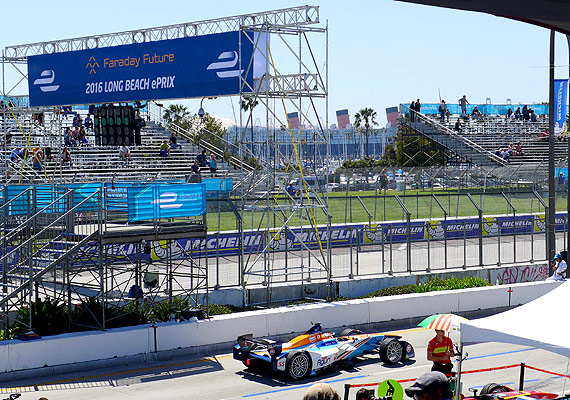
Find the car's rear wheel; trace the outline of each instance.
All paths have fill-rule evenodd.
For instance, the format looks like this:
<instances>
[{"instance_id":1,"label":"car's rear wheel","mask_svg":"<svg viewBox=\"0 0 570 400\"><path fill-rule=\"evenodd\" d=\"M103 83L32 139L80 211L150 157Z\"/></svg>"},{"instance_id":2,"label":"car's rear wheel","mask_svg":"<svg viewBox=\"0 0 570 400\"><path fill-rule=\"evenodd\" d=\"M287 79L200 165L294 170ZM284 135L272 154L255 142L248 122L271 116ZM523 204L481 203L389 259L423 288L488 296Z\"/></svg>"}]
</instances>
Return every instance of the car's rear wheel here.
<instances>
[{"instance_id":1,"label":"car's rear wheel","mask_svg":"<svg viewBox=\"0 0 570 400\"><path fill-rule=\"evenodd\" d=\"M387 364L392 364L400 362L404 356L404 347L402 343L395 338L388 338L381 343L379 351L381 360Z\"/></svg>"},{"instance_id":2,"label":"car's rear wheel","mask_svg":"<svg viewBox=\"0 0 570 400\"><path fill-rule=\"evenodd\" d=\"M346 328L348 329L344 329L341 333L340 336L348 336L360 334L363 334L363 332L359 330L352 328Z\"/></svg>"},{"instance_id":3,"label":"car's rear wheel","mask_svg":"<svg viewBox=\"0 0 570 400\"><path fill-rule=\"evenodd\" d=\"M311 372L311 360L308 354L304 352L296 352L288 355L287 359L286 368L287 373L293 380L297 380L309 376Z\"/></svg>"},{"instance_id":4,"label":"car's rear wheel","mask_svg":"<svg viewBox=\"0 0 570 400\"><path fill-rule=\"evenodd\" d=\"M509 389L502 385L495 383L490 383L482 387L480 394L481 395L487 395L495 393L500 393L509 391Z\"/></svg>"}]
</instances>

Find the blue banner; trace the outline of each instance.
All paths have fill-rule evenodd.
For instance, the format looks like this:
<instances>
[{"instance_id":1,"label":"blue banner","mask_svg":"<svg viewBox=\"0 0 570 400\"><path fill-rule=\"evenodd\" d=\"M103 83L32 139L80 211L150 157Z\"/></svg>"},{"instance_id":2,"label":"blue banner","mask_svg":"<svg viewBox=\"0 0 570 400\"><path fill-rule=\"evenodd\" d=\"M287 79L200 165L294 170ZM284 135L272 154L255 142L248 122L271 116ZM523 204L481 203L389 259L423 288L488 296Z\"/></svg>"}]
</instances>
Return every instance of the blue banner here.
<instances>
[{"instance_id":1,"label":"blue banner","mask_svg":"<svg viewBox=\"0 0 570 400\"><path fill-rule=\"evenodd\" d=\"M128 222L153 219L186 217L202 215L206 213L206 193L204 184L182 184L178 185L147 185L127 188L128 212Z\"/></svg>"},{"instance_id":2,"label":"blue banner","mask_svg":"<svg viewBox=\"0 0 570 400\"><path fill-rule=\"evenodd\" d=\"M566 112L568 93L568 79L555 79L554 84L554 110L555 114L554 125L554 132L556 136L561 135L567 135L568 131L566 116Z\"/></svg>"},{"instance_id":3,"label":"blue banner","mask_svg":"<svg viewBox=\"0 0 570 400\"><path fill-rule=\"evenodd\" d=\"M253 56L253 34L238 31L152 42L34 56L27 57L30 106L43 106L121 102L141 100L184 98L240 94L240 73L253 88L253 68L248 68Z\"/></svg>"}]
</instances>

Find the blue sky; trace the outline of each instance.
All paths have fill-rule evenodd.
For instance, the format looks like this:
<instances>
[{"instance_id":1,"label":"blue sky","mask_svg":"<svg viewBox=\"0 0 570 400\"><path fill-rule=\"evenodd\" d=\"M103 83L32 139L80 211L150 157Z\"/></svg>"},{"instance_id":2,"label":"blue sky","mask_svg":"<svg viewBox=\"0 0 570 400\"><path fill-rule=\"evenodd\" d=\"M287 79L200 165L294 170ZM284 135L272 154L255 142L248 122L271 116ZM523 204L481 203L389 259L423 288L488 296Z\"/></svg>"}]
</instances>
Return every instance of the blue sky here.
<instances>
[{"instance_id":1,"label":"blue sky","mask_svg":"<svg viewBox=\"0 0 570 400\"><path fill-rule=\"evenodd\" d=\"M313 1L308 4L319 5L322 27L328 19L329 33L329 124L335 122L335 109L348 108L352 118L360 108L371 107L377 111L381 127L386 123L385 108L420 98L423 103L438 102L438 92L449 102L455 102L465 93L470 103L484 103L487 96L498 105L511 98L513 103L532 103L548 101L548 70L549 30L489 15L410 4L390 0L368 1L335 1ZM205 2L171 0L163 2L152 1L112 1L100 0L93 2L61 1L50 3L34 0L7 3L3 9L8 11L0 25L0 47L115 32L194 21L297 6L302 3L290 1L250 0L245 2L220 0ZM233 119L238 110L236 98L220 98L203 104L209 113ZM557 34L556 78L568 78L568 44L564 35ZM199 108L199 100L188 100L184 102L193 113ZM13 80L12 71L6 68L7 80ZM24 94L25 85L15 94ZM257 118L264 119L264 113L258 112Z\"/></svg>"}]
</instances>

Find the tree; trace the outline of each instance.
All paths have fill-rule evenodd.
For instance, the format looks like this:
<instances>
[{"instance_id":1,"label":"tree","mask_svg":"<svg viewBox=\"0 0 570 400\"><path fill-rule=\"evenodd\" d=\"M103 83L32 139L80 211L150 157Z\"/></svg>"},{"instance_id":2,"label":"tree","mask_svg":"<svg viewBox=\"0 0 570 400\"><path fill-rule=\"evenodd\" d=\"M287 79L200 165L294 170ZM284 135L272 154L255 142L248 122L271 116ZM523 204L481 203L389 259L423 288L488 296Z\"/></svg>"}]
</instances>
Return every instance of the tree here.
<instances>
[{"instance_id":1,"label":"tree","mask_svg":"<svg viewBox=\"0 0 570 400\"><path fill-rule=\"evenodd\" d=\"M379 124L375 120L377 113L371 108L366 108L359 110L355 115L355 126L359 129L360 133L364 127L364 131L366 138L366 157L368 157L368 151L369 137L371 126Z\"/></svg>"},{"instance_id":2,"label":"tree","mask_svg":"<svg viewBox=\"0 0 570 400\"><path fill-rule=\"evenodd\" d=\"M254 149L254 135L253 118L252 113L254 108L258 105L258 101L255 96L243 96L240 103L241 109L245 112L249 111L249 119L251 122L251 151L253 155Z\"/></svg>"},{"instance_id":3,"label":"tree","mask_svg":"<svg viewBox=\"0 0 570 400\"><path fill-rule=\"evenodd\" d=\"M167 126L171 124L178 124L189 116L189 112L186 106L178 104L170 104L168 108L164 111L163 118L166 122Z\"/></svg>"}]
</instances>

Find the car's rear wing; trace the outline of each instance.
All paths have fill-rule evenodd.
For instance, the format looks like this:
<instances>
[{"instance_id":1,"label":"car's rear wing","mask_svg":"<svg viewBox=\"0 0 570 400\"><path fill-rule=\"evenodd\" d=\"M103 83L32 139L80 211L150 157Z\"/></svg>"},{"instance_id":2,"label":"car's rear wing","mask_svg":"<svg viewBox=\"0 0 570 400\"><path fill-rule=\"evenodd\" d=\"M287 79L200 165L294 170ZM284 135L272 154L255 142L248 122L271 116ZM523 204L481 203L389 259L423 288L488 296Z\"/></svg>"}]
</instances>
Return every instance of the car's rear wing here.
<instances>
[{"instance_id":1,"label":"car's rear wing","mask_svg":"<svg viewBox=\"0 0 570 400\"><path fill-rule=\"evenodd\" d=\"M272 340L263 338L259 339L253 337L253 334L246 334L238 336L237 341L240 347L242 348L247 347L251 347L252 344L258 344L267 347L271 345L275 344L278 342Z\"/></svg>"}]
</instances>

